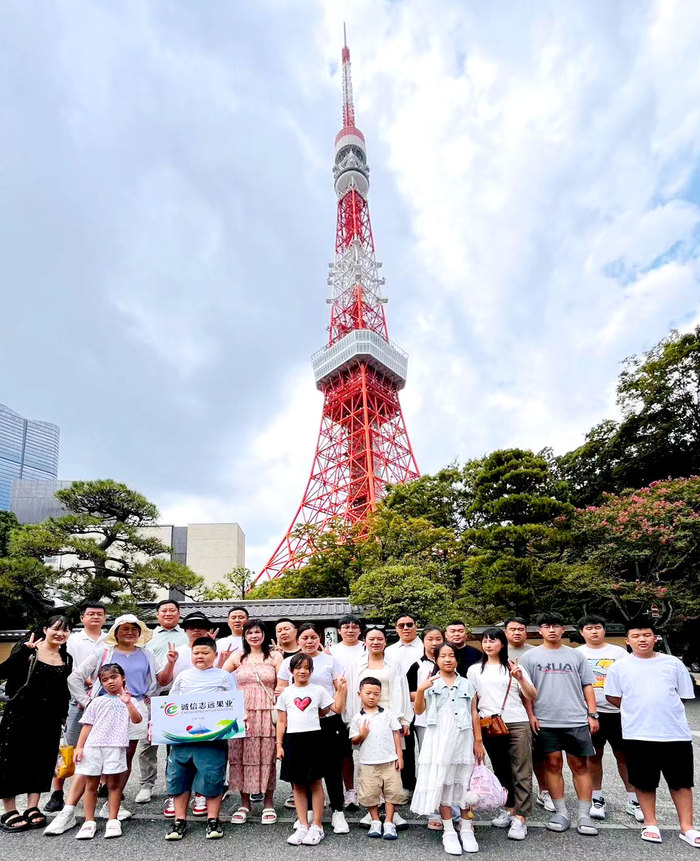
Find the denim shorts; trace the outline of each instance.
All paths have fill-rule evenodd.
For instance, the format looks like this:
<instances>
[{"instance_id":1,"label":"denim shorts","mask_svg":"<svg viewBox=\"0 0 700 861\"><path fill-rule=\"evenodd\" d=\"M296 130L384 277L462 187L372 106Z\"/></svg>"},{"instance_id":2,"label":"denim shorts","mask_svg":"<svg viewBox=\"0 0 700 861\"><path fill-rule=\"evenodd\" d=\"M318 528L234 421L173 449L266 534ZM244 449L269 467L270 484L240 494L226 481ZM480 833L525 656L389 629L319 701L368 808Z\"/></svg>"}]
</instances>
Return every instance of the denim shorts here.
<instances>
[{"instance_id":1,"label":"denim shorts","mask_svg":"<svg viewBox=\"0 0 700 861\"><path fill-rule=\"evenodd\" d=\"M192 791L211 799L223 793L228 753L228 743L224 742L202 742L175 744L171 746L167 764L167 791L169 795L175 796Z\"/></svg>"}]
</instances>

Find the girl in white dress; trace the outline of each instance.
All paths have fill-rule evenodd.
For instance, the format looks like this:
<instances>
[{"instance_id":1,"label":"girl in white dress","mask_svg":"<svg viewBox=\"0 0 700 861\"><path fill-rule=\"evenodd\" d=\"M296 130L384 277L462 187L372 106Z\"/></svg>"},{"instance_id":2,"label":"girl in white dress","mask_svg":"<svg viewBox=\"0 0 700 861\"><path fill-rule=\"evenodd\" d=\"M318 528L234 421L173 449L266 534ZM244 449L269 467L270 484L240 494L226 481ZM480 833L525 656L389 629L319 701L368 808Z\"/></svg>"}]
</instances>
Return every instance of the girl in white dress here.
<instances>
[{"instance_id":1,"label":"girl in white dress","mask_svg":"<svg viewBox=\"0 0 700 861\"><path fill-rule=\"evenodd\" d=\"M481 742L481 734L477 715L476 722L472 714L473 684L457 674L457 650L451 643L443 642L435 649L435 659L439 672L418 684L414 706L416 715L427 711L426 729L420 753L417 781L410 808L418 815L429 815L439 806L443 827L443 847L448 854L461 855L462 851L478 852L478 845L473 831L471 808L478 798L468 790L475 759L475 732ZM461 816L461 843L452 821L452 806L459 807ZM482 761L483 755L479 748L478 760Z\"/></svg>"}]
</instances>

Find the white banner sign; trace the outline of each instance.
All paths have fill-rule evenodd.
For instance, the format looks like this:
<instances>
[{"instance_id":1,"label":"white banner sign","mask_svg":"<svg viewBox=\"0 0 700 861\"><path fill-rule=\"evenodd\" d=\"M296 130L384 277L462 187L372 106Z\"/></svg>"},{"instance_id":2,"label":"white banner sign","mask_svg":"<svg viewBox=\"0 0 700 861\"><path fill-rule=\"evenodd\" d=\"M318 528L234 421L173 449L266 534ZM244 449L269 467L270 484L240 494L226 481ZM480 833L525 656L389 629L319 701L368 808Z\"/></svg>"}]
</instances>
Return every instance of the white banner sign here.
<instances>
[{"instance_id":1,"label":"white banner sign","mask_svg":"<svg viewBox=\"0 0 700 861\"><path fill-rule=\"evenodd\" d=\"M183 696L165 696L153 697L151 701L152 744L173 744L197 742L209 742L245 737L244 710L244 697L241 691L219 692L215 695Z\"/></svg>"}]
</instances>

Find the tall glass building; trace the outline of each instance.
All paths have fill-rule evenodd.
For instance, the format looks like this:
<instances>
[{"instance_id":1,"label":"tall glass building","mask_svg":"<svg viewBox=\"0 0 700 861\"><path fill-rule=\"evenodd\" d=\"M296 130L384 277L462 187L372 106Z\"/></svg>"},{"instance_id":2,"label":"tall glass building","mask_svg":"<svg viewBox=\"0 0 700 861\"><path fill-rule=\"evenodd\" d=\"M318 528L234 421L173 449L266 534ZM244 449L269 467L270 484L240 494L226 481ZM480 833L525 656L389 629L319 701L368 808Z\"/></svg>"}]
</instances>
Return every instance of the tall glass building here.
<instances>
[{"instance_id":1,"label":"tall glass building","mask_svg":"<svg viewBox=\"0 0 700 861\"><path fill-rule=\"evenodd\" d=\"M58 426L50 423L26 419L4 405L0 403L0 510L9 510L13 483L17 479L25 478L42 479L56 479L58 471L59 443L60 432Z\"/></svg>"}]
</instances>

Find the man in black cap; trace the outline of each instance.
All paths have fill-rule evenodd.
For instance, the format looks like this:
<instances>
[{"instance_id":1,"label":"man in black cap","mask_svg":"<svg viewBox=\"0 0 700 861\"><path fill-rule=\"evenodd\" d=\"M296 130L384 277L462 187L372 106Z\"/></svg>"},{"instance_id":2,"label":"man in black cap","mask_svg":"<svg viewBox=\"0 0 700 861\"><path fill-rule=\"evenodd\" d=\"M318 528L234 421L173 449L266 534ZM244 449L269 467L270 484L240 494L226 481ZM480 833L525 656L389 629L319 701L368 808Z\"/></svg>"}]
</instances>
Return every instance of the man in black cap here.
<instances>
[{"instance_id":1,"label":"man in black cap","mask_svg":"<svg viewBox=\"0 0 700 861\"><path fill-rule=\"evenodd\" d=\"M163 686L170 685L182 671L192 667L191 652L193 643L200 637L211 637L215 639L218 631L202 611L194 611L183 618L180 623L188 638L188 643L178 646L175 650L178 655L177 660L173 663L168 662L165 668L159 675L159 681ZM195 793L192 810L194 816L207 816L206 797ZM173 797L167 798L164 808L164 817L169 818L175 818L175 812Z\"/></svg>"}]
</instances>

